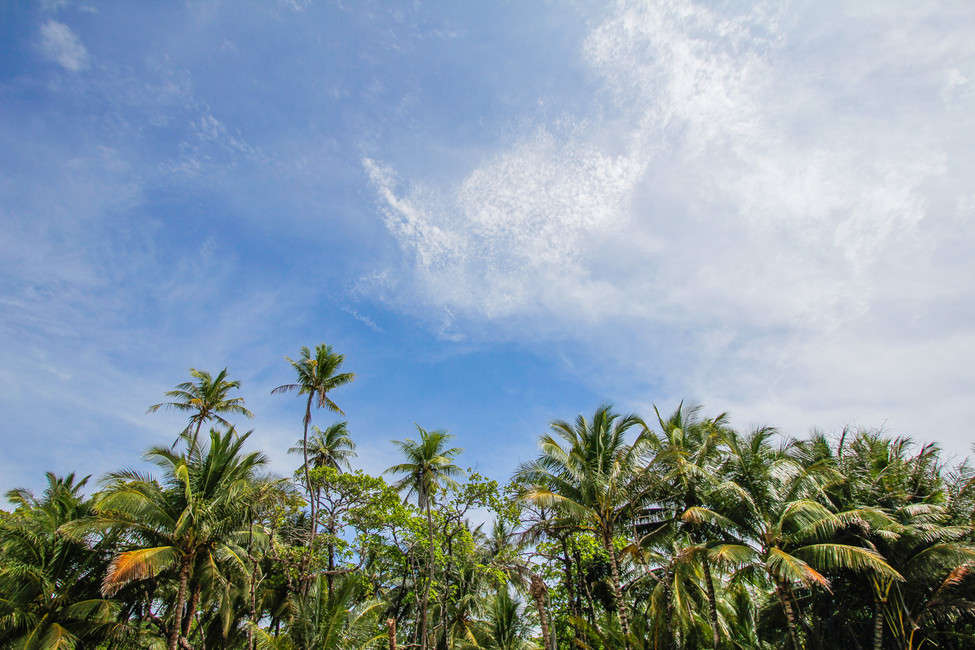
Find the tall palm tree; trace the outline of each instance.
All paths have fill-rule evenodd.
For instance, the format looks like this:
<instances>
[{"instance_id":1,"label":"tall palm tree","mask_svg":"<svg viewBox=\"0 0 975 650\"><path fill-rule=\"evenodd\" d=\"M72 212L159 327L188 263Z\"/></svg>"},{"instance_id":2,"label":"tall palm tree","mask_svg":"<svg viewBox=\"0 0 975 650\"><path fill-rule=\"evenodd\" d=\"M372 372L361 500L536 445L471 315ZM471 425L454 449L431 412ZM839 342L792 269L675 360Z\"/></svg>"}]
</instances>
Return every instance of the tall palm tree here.
<instances>
[{"instance_id":1,"label":"tall palm tree","mask_svg":"<svg viewBox=\"0 0 975 650\"><path fill-rule=\"evenodd\" d=\"M310 461L313 469L328 467L341 473L343 464L346 469L351 469L348 458L356 456L355 444L348 435L347 422L342 421L331 425L324 431L313 425L311 437L306 446L302 440L297 441L297 445L288 449L288 453L301 453ZM330 518L325 524L329 538L327 551L328 557L328 569L329 593L331 593L333 574L335 567L335 549L334 540L336 533L335 522ZM312 500L315 504L316 510L320 510L321 482L316 482L313 486Z\"/></svg>"},{"instance_id":2,"label":"tall palm tree","mask_svg":"<svg viewBox=\"0 0 975 650\"><path fill-rule=\"evenodd\" d=\"M333 352L332 347L321 343L316 347L314 357L308 347L301 348L301 358L296 361L285 357L295 370L297 377L296 383L282 385L272 390L272 394L292 392L308 396L303 423L304 429L301 447L304 458L304 467L305 482L310 502L310 535L306 563L310 560L317 529L317 510L310 476L308 430L311 423L311 410L313 402L317 402L317 407L344 415L343 411L329 397L329 392L337 388L352 382L355 378L354 373L342 373L338 372L344 361L344 355Z\"/></svg>"},{"instance_id":3,"label":"tall palm tree","mask_svg":"<svg viewBox=\"0 0 975 650\"><path fill-rule=\"evenodd\" d=\"M407 498L415 494L417 499L418 506L425 511L428 529L429 554L427 572L427 582L423 591L421 609L420 649L425 650L427 646L427 627L429 596L429 591L432 585L435 559L434 532L432 516L432 509L435 504L437 493L443 485L457 486L454 477L463 475L465 471L453 464L454 458L462 452L461 448L447 448L447 444L455 437L442 430L438 430L429 432L416 425L420 436L420 440L393 441L405 457L406 462L395 465L386 470L386 474L406 474L392 486L399 491L407 490Z\"/></svg>"},{"instance_id":4,"label":"tall palm tree","mask_svg":"<svg viewBox=\"0 0 975 650\"><path fill-rule=\"evenodd\" d=\"M646 492L645 476L640 470L645 454L655 444L642 420L634 415L620 415L613 412L611 405L605 404L598 408L589 420L580 414L573 423L558 419L551 424L552 432L543 435L540 440L541 454L537 459L522 465L514 477L526 486L520 497L541 507L553 507L573 518L579 528L595 532L610 561L613 594L624 640L630 637L628 614L621 587L618 554L613 543L619 523L634 513L640 499ZM641 431L633 444L627 444L626 435L634 427Z\"/></svg>"},{"instance_id":5,"label":"tall palm tree","mask_svg":"<svg viewBox=\"0 0 975 650\"><path fill-rule=\"evenodd\" d=\"M203 423L214 419L227 427L232 425L220 414L229 413L243 415L248 418L253 418L253 413L244 407L244 399L239 397L228 398L229 391L240 388L240 381L227 381L227 368L223 369L215 378L208 372L190 368L190 373L194 380L178 384L175 389L165 393L166 397L174 398L172 402L161 403L150 406L146 413L152 413L162 409L192 413L186 431L195 425L191 441L195 444Z\"/></svg>"},{"instance_id":6,"label":"tall palm tree","mask_svg":"<svg viewBox=\"0 0 975 650\"><path fill-rule=\"evenodd\" d=\"M238 437L232 428L222 434L211 429L209 446L188 444L187 452L177 454L167 447L154 447L145 454L146 459L164 470L163 483L131 469L108 474L109 485L96 502L97 517L64 526L67 532L80 538L91 532L119 529L128 531L135 543L134 548L116 553L102 582L102 592L107 598L129 583L167 574L177 579L168 621L163 621L169 650L174 650L187 637L205 579L220 580L214 573L232 557L238 566L245 566L242 553L233 541L247 536L247 497L255 488L258 470L268 461L259 451L243 455L242 447L251 432Z\"/></svg>"}]
</instances>

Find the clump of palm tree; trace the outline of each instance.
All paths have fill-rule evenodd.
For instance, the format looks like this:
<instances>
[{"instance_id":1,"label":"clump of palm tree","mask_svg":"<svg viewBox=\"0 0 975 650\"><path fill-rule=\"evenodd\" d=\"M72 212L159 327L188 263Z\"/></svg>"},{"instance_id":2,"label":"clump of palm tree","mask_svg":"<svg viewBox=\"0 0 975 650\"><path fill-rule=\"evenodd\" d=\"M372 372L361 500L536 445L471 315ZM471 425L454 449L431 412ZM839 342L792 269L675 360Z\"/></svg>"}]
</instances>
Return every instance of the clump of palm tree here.
<instances>
[{"instance_id":1,"label":"clump of palm tree","mask_svg":"<svg viewBox=\"0 0 975 650\"><path fill-rule=\"evenodd\" d=\"M248 534L247 496L255 489L259 471L268 461L260 452L243 453L242 448L250 433L239 436L230 428L223 434L211 429L209 446L193 444L190 434L182 434L188 444L186 451L178 454L166 447L154 447L145 454L146 459L164 471L161 481L133 470L125 470L108 474L106 488L95 503L95 516L68 524L64 529L79 538L87 534L115 529L127 531L132 546L115 554L102 581L102 593L108 598L130 583L167 575L176 580L175 591L165 598L170 604L165 618L154 621L167 637L167 648L171 650L186 642L198 603L204 591L227 581L225 573L234 571L239 564L226 559L240 557L235 541Z\"/></svg>"},{"instance_id":2,"label":"clump of palm tree","mask_svg":"<svg viewBox=\"0 0 975 650\"><path fill-rule=\"evenodd\" d=\"M632 516L646 489L646 478L641 469L646 454L653 443L642 420L634 415L615 414L609 404L598 407L590 420L580 414L573 423L558 419L551 424L552 432L542 436L540 441L541 453L537 459L522 465L514 477L525 486L521 494L522 499L542 507L553 508L569 517L576 528L593 532L610 560L612 592L624 640L628 646L629 626L627 607L621 587L619 555L615 546L615 538L620 522ZM627 441L627 432L636 428L640 433L632 444Z\"/></svg>"},{"instance_id":3,"label":"clump of palm tree","mask_svg":"<svg viewBox=\"0 0 975 650\"><path fill-rule=\"evenodd\" d=\"M114 624L119 604L101 595L97 576L105 569L106 553L116 539L110 538L92 547L87 540L71 538L60 531L61 527L77 519L90 516L93 511L92 502L81 493L89 477L76 481L73 473L63 477L47 473L47 487L39 498L25 488L8 491L6 496L17 508L0 522L0 647L29 650L96 645L114 637L124 627Z\"/></svg>"}]
</instances>

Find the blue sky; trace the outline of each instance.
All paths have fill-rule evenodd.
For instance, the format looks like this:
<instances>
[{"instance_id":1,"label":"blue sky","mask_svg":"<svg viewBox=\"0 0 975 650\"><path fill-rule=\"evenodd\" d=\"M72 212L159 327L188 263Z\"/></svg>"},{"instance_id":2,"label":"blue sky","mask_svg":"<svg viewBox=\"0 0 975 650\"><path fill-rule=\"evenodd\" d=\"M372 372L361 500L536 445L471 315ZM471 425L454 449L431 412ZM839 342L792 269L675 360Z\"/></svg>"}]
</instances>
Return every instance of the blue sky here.
<instances>
[{"instance_id":1,"label":"blue sky","mask_svg":"<svg viewBox=\"0 0 975 650\"><path fill-rule=\"evenodd\" d=\"M293 378L285 358L324 341L343 354L357 381L332 396L346 411L363 469L378 472L397 461L391 440L415 436L415 426L450 429L465 452L462 463L501 479L530 456L550 420L593 411L604 400L648 416L687 399L745 429L767 423L795 436L854 424L939 442L953 454L969 452L975 418L975 157L975 4L955 2L312 2L49 2L0 4L0 439L0 487L38 486L45 470L94 474L139 463L144 448L173 439L183 422L177 414L144 414L193 368L228 369L256 418L241 424L284 474L298 463L283 452L300 436L301 400L269 392Z\"/></svg>"}]
</instances>

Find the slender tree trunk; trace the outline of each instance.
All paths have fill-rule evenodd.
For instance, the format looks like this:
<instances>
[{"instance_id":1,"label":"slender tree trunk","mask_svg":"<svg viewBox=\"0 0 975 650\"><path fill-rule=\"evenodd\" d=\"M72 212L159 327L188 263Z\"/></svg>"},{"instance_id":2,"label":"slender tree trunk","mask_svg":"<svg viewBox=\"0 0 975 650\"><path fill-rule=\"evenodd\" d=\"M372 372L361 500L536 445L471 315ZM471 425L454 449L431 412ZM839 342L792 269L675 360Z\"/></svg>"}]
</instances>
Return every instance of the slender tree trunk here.
<instances>
[{"instance_id":1,"label":"slender tree trunk","mask_svg":"<svg viewBox=\"0 0 975 650\"><path fill-rule=\"evenodd\" d=\"M434 537L431 508L429 499L427 497L426 502L426 511L428 527L429 547L429 553L427 579L423 592L421 610L421 627L420 650L426 650L427 646L427 629L429 593L432 585L435 558Z\"/></svg>"},{"instance_id":2,"label":"slender tree trunk","mask_svg":"<svg viewBox=\"0 0 975 650\"><path fill-rule=\"evenodd\" d=\"M332 598L333 594L333 589L335 565L334 557L335 555L334 539L336 534L335 524L333 518L329 523L329 533L330 537L328 545L328 573L326 576L329 598Z\"/></svg>"},{"instance_id":3,"label":"slender tree trunk","mask_svg":"<svg viewBox=\"0 0 975 650\"><path fill-rule=\"evenodd\" d=\"M547 587L539 576L532 574L531 581L530 592L538 611L543 643L543 650L555 650L552 646L550 629L545 602L546 598Z\"/></svg>"},{"instance_id":4,"label":"slender tree trunk","mask_svg":"<svg viewBox=\"0 0 975 650\"><path fill-rule=\"evenodd\" d=\"M795 613L792 606L789 594L779 581L773 577L776 591L784 610L786 617L793 650L803 650L799 641L797 623Z\"/></svg>"},{"instance_id":5,"label":"slender tree trunk","mask_svg":"<svg viewBox=\"0 0 975 650\"><path fill-rule=\"evenodd\" d=\"M611 533L608 530L603 536L604 547L610 558L612 583L614 595L617 606L617 612L626 650L630 650L629 623L627 609L622 595L617 556L612 541Z\"/></svg>"},{"instance_id":6,"label":"slender tree trunk","mask_svg":"<svg viewBox=\"0 0 975 650\"><path fill-rule=\"evenodd\" d=\"M563 553L561 559L563 563L564 575L563 583L566 592L571 617L581 618L581 611L580 600L572 569L572 562L566 538L563 536L561 540L562 548ZM581 640L581 635L578 626L573 623L572 626L574 639Z\"/></svg>"},{"instance_id":7,"label":"slender tree trunk","mask_svg":"<svg viewBox=\"0 0 975 650\"><path fill-rule=\"evenodd\" d=\"M309 393L304 421L303 444L304 470L305 480L310 502L310 532L307 550L302 571L303 592L307 594L310 583L310 578L308 571L311 561L317 528L316 515L317 517L316 501L310 478L307 444L308 434L308 428L311 421L311 406L314 393Z\"/></svg>"},{"instance_id":8,"label":"slender tree trunk","mask_svg":"<svg viewBox=\"0 0 975 650\"><path fill-rule=\"evenodd\" d=\"M193 588L188 607L183 623L182 636L186 639L188 639L190 633L190 629L196 613L199 602L200 592L199 584L195 583Z\"/></svg>"},{"instance_id":9,"label":"slender tree trunk","mask_svg":"<svg viewBox=\"0 0 975 650\"><path fill-rule=\"evenodd\" d=\"M672 635L671 631L672 627L672 619L671 582L670 570L666 570L664 574L662 585L664 606L664 616L663 625L660 624L659 619L655 625L654 642L654 648L657 650L665 650L670 647Z\"/></svg>"},{"instance_id":10,"label":"slender tree trunk","mask_svg":"<svg viewBox=\"0 0 975 650\"><path fill-rule=\"evenodd\" d=\"M256 591L259 583L258 578L259 565L256 558L253 553L253 525L254 516L249 507L249 531L247 549L247 553L251 566L251 574L248 585L249 619L254 627L258 624ZM253 627L248 627L247 638L248 638L247 645L248 650L254 650L256 641L255 642Z\"/></svg>"},{"instance_id":11,"label":"slender tree trunk","mask_svg":"<svg viewBox=\"0 0 975 650\"><path fill-rule=\"evenodd\" d=\"M706 553L702 561L702 565L705 577L711 625L712 629L713 647L716 650L719 648L719 624L716 605L716 598L709 560L708 560Z\"/></svg>"},{"instance_id":12,"label":"slender tree trunk","mask_svg":"<svg viewBox=\"0 0 975 650\"><path fill-rule=\"evenodd\" d=\"M190 567L192 562L192 554L185 554L181 560L179 578L179 584L177 596L177 601L175 605L175 618L168 642L168 650L177 650L182 627L183 611L186 601L186 593Z\"/></svg>"},{"instance_id":13,"label":"slender tree trunk","mask_svg":"<svg viewBox=\"0 0 975 650\"><path fill-rule=\"evenodd\" d=\"M873 646L875 650L882 650L883 641L884 619L884 611L886 603L886 599L877 598L875 601L874 626L874 642Z\"/></svg>"},{"instance_id":14,"label":"slender tree trunk","mask_svg":"<svg viewBox=\"0 0 975 650\"><path fill-rule=\"evenodd\" d=\"M663 641L663 647L668 649L675 646L675 635L673 631L673 599L672 594L673 582L675 577L672 571L667 571L664 593L665 593L665 621Z\"/></svg>"},{"instance_id":15,"label":"slender tree trunk","mask_svg":"<svg viewBox=\"0 0 975 650\"><path fill-rule=\"evenodd\" d=\"M202 418L198 423L192 440L192 445L194 449L198 444L198 438L203 422Z\"/></svg>"},{"instance_id":16,"label":"slender tree trunk","mask_svg":"<svg viewBox=\"0 0 975 650\"><path fill-rule=\"evenodd\" d=\"M397 650L396 629L396 622L395 618L388 618L386 622L387 624L387 631L389 646L389 650Z\"/></svg>"}]
</instances>

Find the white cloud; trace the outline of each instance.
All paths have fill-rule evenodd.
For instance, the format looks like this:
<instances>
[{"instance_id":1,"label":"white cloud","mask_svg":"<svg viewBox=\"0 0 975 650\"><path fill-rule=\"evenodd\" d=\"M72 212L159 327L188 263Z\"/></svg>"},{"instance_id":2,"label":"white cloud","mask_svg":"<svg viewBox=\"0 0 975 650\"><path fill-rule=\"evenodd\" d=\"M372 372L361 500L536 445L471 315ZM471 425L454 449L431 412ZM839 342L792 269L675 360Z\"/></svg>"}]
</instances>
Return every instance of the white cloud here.
<instances>
[{"instance_id":1,"label":"white cloud","mask_svg":"<svg viewBox=\"0 0 975 650\"><path fill-rule=\"evenodd\" d=\"M872 415L906 413L926 397L938 404L960 403L949 381L968 365L971 331L965 320L953 322L961 330L941 337L933 324L882 318L892 303L917 304L934 313L951 313L951 305L974 301L972 282L955 280L974 270L971 256L950 260L945 256L975 243L971 222L970 161L961 152L971 143L975 52L966 39L975 19L970 11L944 19L936 6L904 17L890 7L851 9L844 4L803 8L756 3L737 11L709 4L679 1L623 2L585 39L584 56L599 78L591 117L538 129L484 160L454 187L436 188L417 182L399 184L394 171L366 160L390 232L407 255L412 272L399 280L400 303L449 308L461 318L495 320L500 331L540 336L558 333L639 376L667 376L666 391L744 406L760 404L794 424L807 415L838 416L822 404L825 394Z\"/></svg>"},{"instance_id":2,"label":"white cloud","mask_svg":"<svg viewBox=\"0 0 975 650\"><path fill-rule=\"evenodd\" d=\"M368 159L364 163L383 200L386 224L415 264L417 283L428 300L454 308L462 313L496 319L525 311L534 312L554 308L554 294L564 290L591 295L600 283L589 275L590 240L625 225L632 191L644 168L633 151L615 154L600 150L591 143L570 138L561 140L547 130L540 130L509 150L484 163L446 196L421 186L411 187L401 196L393 172Z\"/></svg>"},{"instance_id":3,"label":"white cloud","mask_svg":"<svg viewBox=\"0 0 975 650\"><path fill-rule=\"evenodd\" d=\"M46 58L57 63L70 72L79 72L89 68L89 56L87 51L76 34L65 24L51 20L42 25L41 30L42 40L40 44L41 49Z\"/></svg>"}]
</instances>

